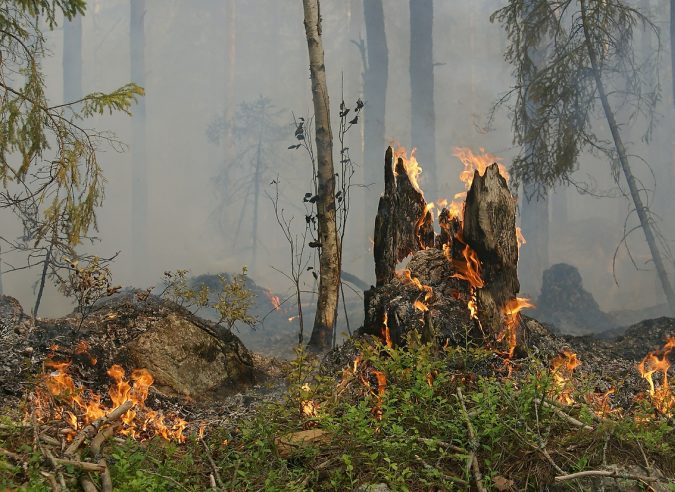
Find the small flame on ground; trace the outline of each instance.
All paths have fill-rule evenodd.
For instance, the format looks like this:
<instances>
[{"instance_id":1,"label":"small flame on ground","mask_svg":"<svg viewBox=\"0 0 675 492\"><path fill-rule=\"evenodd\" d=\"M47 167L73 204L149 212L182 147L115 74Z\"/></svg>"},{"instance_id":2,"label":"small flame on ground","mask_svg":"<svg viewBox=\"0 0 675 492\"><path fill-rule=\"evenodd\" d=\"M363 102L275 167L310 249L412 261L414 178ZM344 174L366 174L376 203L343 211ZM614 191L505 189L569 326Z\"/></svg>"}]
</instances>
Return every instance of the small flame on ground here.
<instances>
[{"instance_id":1,"label":"small flame on ground","mask_svg":"<svg viewBox=\"0 0 675 492\"><path fill-rule=\"evenodd\" d=\"M669 388L668 376L667 374L671 364L667 357L675 347L675 337L670 335L662 349L651 352L642 360L638 367L642 377L647 380L650 386L649 393L653 403L656 409L665 414L669 414L675 405L675 399ZM660 370L663 374L663 378L661 386L657 389L651 375ZM649 369L645 368L648 364Z\"/></svg>"},{"instance_id":2,"label":"small flame on ground","mask_svg":"<svg viewBox=\"0 0 675 492\"><path fill-rule=\"evenodd\" d=\"M536 306L528 302L529 298L515 298L507 303L501 311L501 318L503 330L497 337L497 341L500 341L507 337L508 341L509 357L512 356L516 346L516 333L517 327L520 321L520 317L519 313L522 309L530 307L536 309Z\"/></svg>"},{"instance_id":3,"label":"small flame on ground","mask_svg":"<svg viewBox=\"0 0 675 492\"><path fill-rule=\"evenodd\" d=\"M575 368L582 364L578 361L576 353L570 351L566 349L563 355L558 355L551 360L551 370L554 380L554 386L561 392L558 396L558 401L569 405L575 403L572 396L573 389L569 384L572 378L573 372Z\"/></svg>"},{"instance_id":4,"label":"small flame on ground","mask_svg":"<svg viewBox=\"0 0 675 492\"><path fill-rule=\"evenodd\" d=\"M316 417L318 414L318 407L313 400L302 400L301 403L301 413L308 417ZM302 390L307 392L311 392L311 389L308 383L303 383Z\"/></svg>"},{"instance_id":5,"label":"small flame on ground","mask_svg":"<svg viewBox=\"0 0 675 492\"><path fill-rule=\"evenodd\" d=\"M276 311L281 309L280 305L280 301L279 297L275 295L269 289L265 289L265 294L270 301L273 305Z\"/></svg>"},{"instance_id":6,"label":"small flame on ground","mask_svg":"<svg viewBox=\"0 0 675 492\"><path fill-rule=\"evenodd\" d=\"M132 372L133 387L124 378L124 371L119 365L113 365L107 372L115 381L108 393L113 403L110 408L101 403L101 396L88 390L84 387L77 387L67 371L72 363L68 361L64 362L46 361L45 366L54 370L44 376L47 391L38 391L34 402L36 415L39 421L44 421L53 413L57 419L62 418L72 427L73 433L99 418L104 416L115 408L130 400L134 403L133 407L120 418L127 427L119 431L133 438L139 438L143 432L152 435L159 435L167 439L175 439L183 443L187 438L183 434L183 430L188 426L187 422L179 418L172 419L172 422L165 422L166 417L145 407L145 402L153 378L146 369L137 369ZM74 413L66 409L63 405L74 405L76 409ZM77 415L81 415L84 421L79 423ZM51 395L59 397L56 401Z\"/></svg>"},{"instance_id":7,"label":"small flame on ground","mask_svg":"<svg viewBox=\"0 0 675 492\"><path fill-rule=\"evenodd\" d=\"M414 303L414 307L419 310L425 312L429 310L429 309L424 303L419 300L416 300Z\"/></svg>"}]
</instances>

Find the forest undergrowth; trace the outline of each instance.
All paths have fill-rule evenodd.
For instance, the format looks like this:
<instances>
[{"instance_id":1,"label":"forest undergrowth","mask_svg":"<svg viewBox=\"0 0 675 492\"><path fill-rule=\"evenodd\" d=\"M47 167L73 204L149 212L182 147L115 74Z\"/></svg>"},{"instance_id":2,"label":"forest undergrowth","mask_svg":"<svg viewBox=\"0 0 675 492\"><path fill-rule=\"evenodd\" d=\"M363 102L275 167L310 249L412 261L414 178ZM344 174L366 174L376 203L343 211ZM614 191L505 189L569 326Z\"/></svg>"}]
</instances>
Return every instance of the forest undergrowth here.
<instances>
[{"instance_id":1,"label":"forest undergrowth","mask_svg":"<svg viewBox=\"0 0 675 492\"><path fill-rule=\"evenodd\" d=\"M591 480L604 480L626 488L634 485L643 490L674 490L675 460L674 408L670 392L662 403L639 397L629 409L612 408L611 394L595 395L590 381L577 374L567 374L531 357L515 362L494 358L494 354L474 345L443 349L421 342L414 332L408 339L406 348L393 348L374 340L354 342L361 355L337 376L329 376L300 348L288 377L288 391L283 401L265 403L252 419L230 420L226 414L216 424L203 422L199 430L185 431L187 438L181 443L157 437L141 441L118 437L107 441L104 450L113 491L355 490L364 491L379 483L401 491L480 490L590 490ZM57 491L62 483L70 490L79 490L87 482L97 490L106 490L105 478L95 471L85 471L78 465L53 461L65 444L40 441L30 420L31 405L27 397L23 409L5 409L0 425L0 490ZM92 462L92 451L86 447L80 461Z\"/></svg>"}]
</instances>

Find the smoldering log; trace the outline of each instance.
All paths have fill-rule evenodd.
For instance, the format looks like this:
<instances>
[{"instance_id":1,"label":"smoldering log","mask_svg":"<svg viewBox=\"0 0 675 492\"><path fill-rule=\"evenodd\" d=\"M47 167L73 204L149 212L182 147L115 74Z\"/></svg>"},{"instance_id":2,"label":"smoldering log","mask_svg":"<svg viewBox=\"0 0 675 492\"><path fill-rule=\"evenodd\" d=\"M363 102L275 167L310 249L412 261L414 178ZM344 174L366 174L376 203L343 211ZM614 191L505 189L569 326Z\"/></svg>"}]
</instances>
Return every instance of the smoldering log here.
<instances>
[{"instance_id":1,"label":"smoldering log","mask_svg":"<svg viewBox=\"0 0 675 492\"><path fill-rule=\"evenodd\" d=\"M394 153L390 146L386 151L385 158L384 174L385 188L384 193L380 199L375 223L374 246L375 265L377 286L381 286L392 280L397 264L413 253L434 245L433 220L422 193L414 186L409 177L403 159L398 158L394 169L393 165Z\"/></svg>"}]
</instances>

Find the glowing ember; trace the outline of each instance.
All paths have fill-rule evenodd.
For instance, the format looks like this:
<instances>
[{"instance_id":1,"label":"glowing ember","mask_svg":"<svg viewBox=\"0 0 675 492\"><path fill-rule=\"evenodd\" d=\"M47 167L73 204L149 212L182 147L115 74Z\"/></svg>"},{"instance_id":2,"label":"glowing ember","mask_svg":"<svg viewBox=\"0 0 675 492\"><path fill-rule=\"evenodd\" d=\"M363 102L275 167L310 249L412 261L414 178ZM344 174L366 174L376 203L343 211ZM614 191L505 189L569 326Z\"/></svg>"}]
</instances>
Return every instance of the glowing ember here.
<instances>
[{"instance_id":1,"label":"glowing ember","mask_svg":"<svg viewBox=\"0 0 675 492\"><path fill-rule=\"evenodd\" d=\"M45 366L54 370L44 376L46 390L38 391L33 401L38 422L43 422L52 417L66 421L72 429L71 439L77 431L98 418L104 416L127 401L132 401L135 405L120 418L125 425L120 432L134 438L147 438L157 435L182 442L188 439L183 435L183 431L189 424L180 418L174 418L168 423L165 416L146 408L145 403L153 378L146 369L137 369L132 372L133 385L124 379L124 371L119 365L113 365L107 372L115 381L108 393L112 402L111 408L101 403L101 396L88 390L83 386L77 387L68 373L71 361L63 362L46 361Z\"/></svg>"},{"instance_id":2,"label":"glowing ember","mask_svg":"<svg viewBox=\"0 0 675 492\"><path fill-rule=\"evenodd\" d=\"M574 403L572 396L573 389L569 384L571 380L574 369L582 364L577 359L576 354L568 350L564 350L564 355L559 355L551 360L551 369L554 380L554 387L561 392L557 398L561 403L570 404Z\"/></svg>"},{"instance_id":3,"label":"glowing ember","mask_svg":"<svg viewBox=\"0 0 675 492\"><path fill-rule=\"evenodd\" d=\"M666 343L662 349L649 353L641 362L638 367L642 377L647 380L650 386L649 392L652 402L657 410L664 414L669 414L675 405L674 398L669 388L667 372L671 365L667 357L675 347L675 336L669 336ZM651 375L660 370L663 374L663 379L660 387L657 390Z\"/></svg>"}]
</instances>

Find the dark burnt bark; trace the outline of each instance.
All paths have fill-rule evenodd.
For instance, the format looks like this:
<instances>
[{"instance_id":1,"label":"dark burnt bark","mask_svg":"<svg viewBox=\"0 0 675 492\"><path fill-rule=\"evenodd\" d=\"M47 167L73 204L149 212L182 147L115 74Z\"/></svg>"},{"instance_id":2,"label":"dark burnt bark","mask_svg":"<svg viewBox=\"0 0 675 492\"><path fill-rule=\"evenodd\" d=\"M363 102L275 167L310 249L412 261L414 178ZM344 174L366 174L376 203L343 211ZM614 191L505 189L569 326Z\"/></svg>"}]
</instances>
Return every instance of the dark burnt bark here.
<instances>
[{"instance_id":1,"label":"dark burnt bark","mask_svg":"<svg viewBox=\"0 0 675 492\"><path fill-rule=\"evenodd\" d=\"M475 290L478 303L479 319L486 334L508 343L508 338L503 338L503 312L508 303L515 299L520 287L517 273L518 251L515 223L515 202L508 189L506 181L499 173L498 165L492 164L482 177L476 170L471 188L467 195L464 216L463 240L477 253L481 263L481 278L485 285Z\"/></svg>"}]
</instances>

